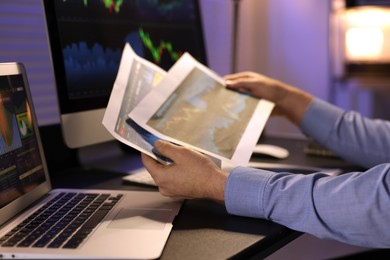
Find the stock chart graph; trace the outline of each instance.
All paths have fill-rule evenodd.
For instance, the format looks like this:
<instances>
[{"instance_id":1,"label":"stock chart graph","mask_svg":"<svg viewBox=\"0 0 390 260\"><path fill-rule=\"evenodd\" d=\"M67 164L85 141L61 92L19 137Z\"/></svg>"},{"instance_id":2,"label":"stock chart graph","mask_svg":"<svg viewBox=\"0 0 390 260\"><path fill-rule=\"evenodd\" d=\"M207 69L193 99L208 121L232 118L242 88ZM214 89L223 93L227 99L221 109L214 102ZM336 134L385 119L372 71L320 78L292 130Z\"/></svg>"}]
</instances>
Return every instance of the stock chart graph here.
<instances>
[{"instance_id":1,"label":"stock chart graph","mask_svg":"<svg viewBox=\"0 0 390 260\"><path fill-rule=\"evenodd\" d=\"M123 0L116 0L118 1L110 0L103 0L101 1L105 8L109 10L110 13L114 12L119 13L120 11L120 9L123 3ZM88 5L88 0L83 0L83 3L86 8Z\"/></svg>"},{"instance_id":2,"label":"stock chart graph","mask_svg":"<svg viewBox=\"0 0 390 260\"><path fill-rule=\"evenodd\" d=\"M167 54L173 62L177 61L180 57L183 52L179 52L175 51L172 43L164 40L160 40L160 42L156 44L152 40L149 34L143 31L145 30L141 29L139 31L139 35L142 40L143 45L144 45L151 54L153 58L153 60L156 64L160 64L163 56L166 52Z\"/></svg>"},{"instance_id":3,"label":"stock chart graph","mask_svg":"<svg viewBox=\"0 0 390 260\"><path fill-rule=\"evenodd\" d=\"M190 0L173 0L169 1L149 0L108 0L94 1L88 0L72 1L57 1L56 7L58 14L58 26L61 37L61 45L69 97L76 99L80 96L105 96L110 91L116 76L125 43L129 43L138 55L147 59L164 69L168 70L180 57L186 50L201 61L204 54L198 39L198 30L195 26L193 13L194 6Z\"/></svg>"}]
</instances>

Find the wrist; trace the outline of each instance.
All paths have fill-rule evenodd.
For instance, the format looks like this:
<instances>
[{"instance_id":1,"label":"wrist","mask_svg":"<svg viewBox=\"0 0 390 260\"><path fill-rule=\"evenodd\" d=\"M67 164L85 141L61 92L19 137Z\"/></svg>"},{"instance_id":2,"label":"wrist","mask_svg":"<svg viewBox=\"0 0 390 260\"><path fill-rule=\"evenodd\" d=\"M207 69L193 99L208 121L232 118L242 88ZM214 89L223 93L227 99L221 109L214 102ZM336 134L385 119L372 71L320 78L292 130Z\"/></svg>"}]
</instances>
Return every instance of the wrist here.
<instances>
[{"instance_id":1,"label":"wrist","mask_svg":"<svg viewBox=\"0 0 390 260\"><path fill-rule=\"evenodd\" d=\"M284 97L281 101L276 104L278 108L285 117L289 120L296 125L299 125L302 120L307 109L313 98L313 96L299 89L289 86L285 86L285 93Z\"/></svg>"},{"instance_id":2,"label":"wrist","mask_svg":"<svg viewBox=\"0 0 390 260\"><path fill-rule=\"evenodd\" d=\"M224 203L224 192L227 179L228 175L229 174L221 170L214 175L214 178L212 182L210 182L210 193L209 195L210 199L211 199L220 203Z\"/></svg>"}]
</instances>

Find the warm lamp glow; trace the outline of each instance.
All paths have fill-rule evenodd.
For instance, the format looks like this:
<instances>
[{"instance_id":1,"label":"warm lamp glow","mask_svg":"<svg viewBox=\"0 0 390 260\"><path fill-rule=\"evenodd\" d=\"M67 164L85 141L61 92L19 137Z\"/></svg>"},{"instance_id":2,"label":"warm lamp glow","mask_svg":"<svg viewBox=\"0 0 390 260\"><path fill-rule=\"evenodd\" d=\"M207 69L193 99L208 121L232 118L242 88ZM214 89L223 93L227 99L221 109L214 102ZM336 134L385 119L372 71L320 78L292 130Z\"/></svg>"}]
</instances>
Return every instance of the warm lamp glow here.
<instances>
[{"instance_id":1,"label":"warm lamp glow","mask_svg":"<svg viewBox=\"0 0 390 260\"><path fill-rule=\"evenodd\" d=\"M344 14L345 38L345 58L350 62L372 62L377 63L388 62L390 57L389 54L389 48L388 44L390 33L389 35L390 23L390 8L382 8L376 7L364 6L346 10Z\"/></svg>"},{"instance_id":2,"label":"warm lamp glow","mask_svg":"<svg viewBox=\"0 0 390 260\"><path fill-rule=\"evenodd\" d=\"M347 21L350 25L359 26L379 27L390 24L390 10L374 7L361 7L359 8L358 8L347 11L346 15L347 17Z\"/></svg>"},{"instance_id":3,"label":"warm lamp glow","mask_svg":"<svg viewBox=\"0 0 390 260\"><path fill-rule=\"evenodd\" d=\"M369 61L378 59L381 56L383 47L384 37L382 30L379 28L366 28L353 28L349 29L346 33L346 43L347 59L351 61L357 60L358 61Z\"/></svg>"}]
</instances>

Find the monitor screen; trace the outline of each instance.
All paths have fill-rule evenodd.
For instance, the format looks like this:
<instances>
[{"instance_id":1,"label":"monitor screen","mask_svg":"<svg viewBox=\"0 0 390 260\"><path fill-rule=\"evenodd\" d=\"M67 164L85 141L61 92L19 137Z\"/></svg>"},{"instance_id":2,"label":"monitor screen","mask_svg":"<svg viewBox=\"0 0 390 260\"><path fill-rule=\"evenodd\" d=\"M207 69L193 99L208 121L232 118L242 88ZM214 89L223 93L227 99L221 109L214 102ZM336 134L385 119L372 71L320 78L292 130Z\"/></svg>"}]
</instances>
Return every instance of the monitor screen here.
<instances>
[{"instance_id":1,"label":"monitor screen","mask_svg":"<svg viewBox=\"0 0 390 260\"><path fill-rule=\"evenodd\" d=\"M35 117L32 106L27 82L24 76L25 71L22 65L14 63L1 63L0 66L0 161L0 209L31 191L43 183L45 179L44 165L40 156L39 147L35 130Z\"/></svg>"},{"instance_id":2,"label":"monitor screen","mask_svg":"<svg viewBox=\"0 0 390 260\"><path fill-rule=\"evenodd\" d=\"M167 71L184 52L188 52L202 63L207 66L205 46L203 37L202 22L198 0L113 0L109 1L97 0L44 0L44 6L51 53L56 82L59 106L61 115L61 122L66 143L71 147L79 147L105 141L111 138L101 122L118 70L123 48L126 42L130 44L137 54L153 62ZM95 131L105 131L102 135L92 138L91 129ZM77 117L76 122L71 117L74 113ZM75 135L76 132L78 137L69 137L65 135ZM84 132L88 135L82 138ZM97 115L92 111L99 111Z\"/></svg>"}]
</instances>

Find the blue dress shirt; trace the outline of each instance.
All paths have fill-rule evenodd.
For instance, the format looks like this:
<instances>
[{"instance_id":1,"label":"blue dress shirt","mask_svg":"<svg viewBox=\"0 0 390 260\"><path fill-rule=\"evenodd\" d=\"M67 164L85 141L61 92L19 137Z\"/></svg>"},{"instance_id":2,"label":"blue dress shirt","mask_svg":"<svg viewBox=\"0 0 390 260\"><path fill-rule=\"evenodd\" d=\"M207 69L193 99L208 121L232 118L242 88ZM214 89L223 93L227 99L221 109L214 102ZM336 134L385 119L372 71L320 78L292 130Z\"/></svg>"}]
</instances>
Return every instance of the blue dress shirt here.
<instances>
[{"instance_id":1,"label":"blue dress shirt","mask_svg":"<svg viewBox=\"0 0 390 260\"><path fill-rule=\"evenodd\" d=\"M314 99L305 114L301 126L303 132L347 160L369 169L364 172L354 172L343 174L339 176L329 176L321 172L307 175L287 173L276 173L264 170L239 167L232 170L228 178L225 189L225 205L230 214L268 219L298 231L306 232L321 238L336 240L351 244L367 247L390 248L390 122L379 120L371 120L363 117L359 114L351 111L347 112L340 109L319 99Z\"/></svg>"}]
</instances>

